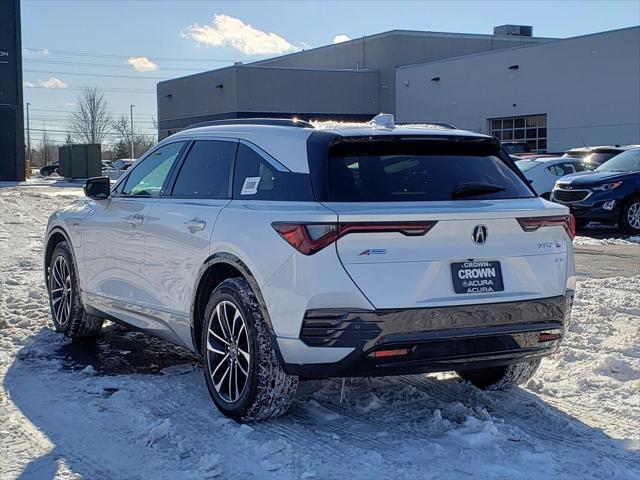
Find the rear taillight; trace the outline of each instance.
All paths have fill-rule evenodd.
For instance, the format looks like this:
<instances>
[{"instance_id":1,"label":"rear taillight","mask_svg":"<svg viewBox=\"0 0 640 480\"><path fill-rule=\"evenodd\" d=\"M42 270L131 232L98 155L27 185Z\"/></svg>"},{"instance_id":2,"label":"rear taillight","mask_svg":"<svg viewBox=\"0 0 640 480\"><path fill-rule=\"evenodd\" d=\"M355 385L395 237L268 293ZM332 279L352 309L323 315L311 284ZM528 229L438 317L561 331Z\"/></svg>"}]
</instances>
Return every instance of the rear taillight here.
<instances>
[{"instance_id":1,"label":"rear taillight","mask_svg":"<svg viewBox=\"0 0 640 480\"><path fill-rule=\"evenodd\" d=\"M535 231L542 227L561 226L564 228L571 240L575 239L576 233L576 228L575 217L571 214L567 215L542 217L536 217L518 218L517 220L524 231L528 232Z\"/></svg>"},{"instance_id":2,"label":"rear taillight","mask_svg":"<svg viewBox=\"0 0 640 480\"><path fill-rule=\"evenodd\" d=\"M372 223L368 222L331 224L299 223L287 223L275 222L271 225L287 242L300 252L306 255L312 255L345 235L356 233L381 233L396 232L408 236L424 236L437 222L405 222L401 223L381 222Z\"/></svg>"}]
</instances>

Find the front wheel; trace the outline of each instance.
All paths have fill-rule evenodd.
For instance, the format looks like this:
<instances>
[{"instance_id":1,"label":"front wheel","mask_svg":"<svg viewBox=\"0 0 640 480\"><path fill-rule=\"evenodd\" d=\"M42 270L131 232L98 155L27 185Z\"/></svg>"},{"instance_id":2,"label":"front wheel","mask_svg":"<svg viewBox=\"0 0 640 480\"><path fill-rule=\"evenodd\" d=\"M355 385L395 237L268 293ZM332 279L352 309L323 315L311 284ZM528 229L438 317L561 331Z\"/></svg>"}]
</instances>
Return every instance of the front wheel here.
<instances>
[{"instance_id":1,"label":"front wheel","mask_svg":"<svg viewBox=\"0 0 640 480\"><path fill-rule=\"evenodd\" d=\"M478 388L494 390L503 390L512 388L525 382L532 378L540 364L540 359L531 361L518 363L502 366L477 369L460 370L456 372L461 378L470 382Z\"/></svg>"},{"instance_id":2,"label":"front wheel","mask_svg":"<svg viewBox=\"0 0 640 480\"><path fill-rule=\"evenodd\" d=\"M625 232L631 234L640 234L640 198L636 197L629 200L623 207L621 213L620 225Z\"/></svg>"},{"instance_id":3,"label":"front wheel","mask_svg":"<svg viewBox=\"0 0 640 480\"><path fill-rule=\"evenodd\" d=\"M267 324L251 286L244 278L232 278L224 281L213 291L206 308L202 344L203 359L205 379L212 399L222 413L237 420L248 421L275 418L285 413L295 398L299 377L285 374L271 340Z\"/></svg>"},{"instance_id":4,"label":"front wheel","mask_svg":"<svg viewBox=\"0 0 640 480\"><path fill-rule=\"evenodd\" d=\"M84 309L79 296L80 289L71 251L69 245L65 240L56 245L51 258L48 275L48 289L51 314L56 331L64 333L69 338L93 338L97 337L102 327L103 322L101 318L88 314Z\"/></svg>"}]
</instances>

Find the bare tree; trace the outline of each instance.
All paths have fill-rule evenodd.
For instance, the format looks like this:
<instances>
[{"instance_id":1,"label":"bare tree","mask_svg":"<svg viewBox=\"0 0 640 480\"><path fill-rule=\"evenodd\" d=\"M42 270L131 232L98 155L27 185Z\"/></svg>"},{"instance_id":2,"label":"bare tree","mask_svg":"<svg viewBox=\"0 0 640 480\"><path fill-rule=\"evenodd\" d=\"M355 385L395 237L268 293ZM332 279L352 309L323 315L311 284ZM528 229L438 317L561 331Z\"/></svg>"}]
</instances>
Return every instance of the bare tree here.
<instances>
[{"instance_id":1,"label":"bare tree","mask_svg":"<svg viewBox=\"0 0 640 480\"><path fill-rule=\"evenodd\" d=\"M56 145L52 138L49 135L48 131L44 128L41 140L38 147L35 151L34 162L34 166L41 166L50 164L57 160L57 150Z\"/></svg>"},{"instance_id":2,"label":"bare tree","mask_svg":"<svg viewBox=\"0 0 640 480\"><path fill-rule=\"evenodd\" d=\"M118 138L114 145L114 158L129 158L131 155L131 136L132 134L128 119L124 114L112 123L112 127ZM137 158L154 145L154 140L152 136L142 134L134 129L133 136L134 157Z\"/></svg>"},{"instance_id":3,"label":"bare tree","mask_svg":"<svg viewBox=\"0 0 640 480\"><path fill-rule=\"evenodd\" d=\"M77 111L73 113L73 119L71 127L74 138L81 143L103 143L111 126L111 117L106 99L97 87L92 87L83 90L77 101L78 107Z\"/></svg>"}]
</instances>

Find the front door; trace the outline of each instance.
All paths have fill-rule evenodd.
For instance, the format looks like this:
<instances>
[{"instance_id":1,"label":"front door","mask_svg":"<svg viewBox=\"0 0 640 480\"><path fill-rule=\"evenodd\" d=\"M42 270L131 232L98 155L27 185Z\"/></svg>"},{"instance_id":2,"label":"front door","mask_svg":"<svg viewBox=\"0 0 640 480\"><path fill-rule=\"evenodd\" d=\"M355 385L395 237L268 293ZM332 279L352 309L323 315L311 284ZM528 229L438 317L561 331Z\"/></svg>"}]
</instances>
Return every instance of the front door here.
<instances>
[{"instance_id":1,"label":"front door","mask_svg":"<svg viewBox=\"0 0 640 480\"><path fill-rule=\"evenodd\" d=\"M94 208L87 216L83 225L85 248L85 257L86 279L82 288L91 298L91 303L111 314L113 309L126 311L134 310L136 305L143 305L149 302L149 282L144 273L145 227L151 206L157 201L180 153L187 142L174 142L160 147L153 151L133 167L108 200L95 202Z\"/></svg>"}]
</instances>

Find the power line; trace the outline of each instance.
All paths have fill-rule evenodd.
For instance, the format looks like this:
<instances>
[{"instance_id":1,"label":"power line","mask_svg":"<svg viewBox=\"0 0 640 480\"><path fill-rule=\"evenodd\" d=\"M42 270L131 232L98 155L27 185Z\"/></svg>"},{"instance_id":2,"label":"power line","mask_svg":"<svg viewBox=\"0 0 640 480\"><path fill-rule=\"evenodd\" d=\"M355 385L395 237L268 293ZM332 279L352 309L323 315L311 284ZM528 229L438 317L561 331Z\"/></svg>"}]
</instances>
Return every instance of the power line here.
<instances>
[{"instance_id":1,"label":"power line","mask_svg":"<svg viewBox=\"0 0 640 480\"><path fill-rule=\"evenodd\" d=\"M73 131L73 129L64 130L48 129L43 129L31 128L32 131L37 131L53 133L64 133L62 134L73 133L71 134L78 133ZM122 135L116 132L106 132L102 135L109 136L122 136ZM135 135L146 136L150 136L154 137L157 135L151 134L140 133Z\"/></svg>"},{"instance_id":2,"label":"power line","mask_svg":"<svg viewBox=\"0 0 640 480\"><path fill-rule=\"evenodd\" d=\"M97 73L64 72L56 71L43 70L31 69L24 69L23 72L38 73L65 75L85 76L96 77L120 78L133 79L146 79L161 80L165 80L169 77L146 76L128 75L117 75Z\"/></svg>"},{"instance_id":3,"label":"power line","mask_svg":"<svg viewBox=\"0 0 640 480\"><path fill-rule=\"evenodd\" d=\"M56 109L50 109L34 108L30 108L31 111L42 111L46 112L65 113L73 113L71 112L66 112L62 110ZM137 113L134 115L147 115L156 117L154 113ZM119 114L125 115L125 113L113 113L116 115L121 115Z\"/></svg>"},{"instance_id":4,"label":"power line","mask_svg":"<svg viewBox=\"0 0 640 480\"><path fill-rule=\"evenodd\" d=\"M77 62L53 60L37 59L23 59L24 62L29 63L52 64L56 65L81 66L99 68L131 69L132 66L124 63L121 65ZM195 68L163 68L161 69L165 71L198 72L207 71L207 67Z\"/></svg>"},{"instance_id":5,"label":"power line","mask_svg":"<svg viewBox=\"0 0 640 480\"><path fill-rule=\"evenodd\" d=\"M25 48L26 53L42 53L75 56L81 56L101 58L110 58L127 59L133 57L143 57L160 61L194 62L218 62L223 63L227 62L232 63L236 61L235 59L196 58L174 57L163 57L143 55L121 55L117 54L95 53L61 50Z\"/></svg>"},{"instance_id":6,"label":"power line","mask_svg":"<svg viewBox=\"0 0 640 480\"><path fill-rule=\"evenodd\" d=\"M132 89L103 88L100 88L100 92L119 93L151 93L155 94L156 90ZM49 87L32 85L27 85L23 88L47 89L53 91L68 91L66 90L82 91L88 88L94 88L89 86L75 87L53 88Z\"/></svg>"}]
</instances>

